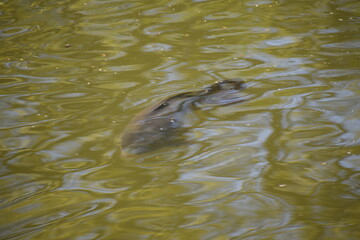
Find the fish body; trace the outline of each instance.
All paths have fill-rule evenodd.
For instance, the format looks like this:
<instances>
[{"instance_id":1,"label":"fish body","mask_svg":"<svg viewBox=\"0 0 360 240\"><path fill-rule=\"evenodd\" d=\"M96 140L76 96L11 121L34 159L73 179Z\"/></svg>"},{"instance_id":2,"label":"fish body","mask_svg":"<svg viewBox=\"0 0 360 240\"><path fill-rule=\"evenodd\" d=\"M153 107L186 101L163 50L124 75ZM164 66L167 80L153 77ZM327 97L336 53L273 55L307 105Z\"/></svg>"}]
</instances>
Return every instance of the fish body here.
<instances>
[{"instance_id":1,"label":"fish body","mask_svg":"<svg viewBox=\"0 0 360 240\"><path fill-rule=\"evenodd\" d=\"M122 155L124 155L144 153L170 144L176 141L179 130L183 128L188 115L195 103L201 105L226 105L242 101L244 100L227 98L226 97L233 93L243 89L243 82L237 78L232 80L226 80L218 82L202 90L198 91L181 93L177 95L168 98L139 112L129 123L125 128L121 136Z\"/></svg>"}]
</instances>

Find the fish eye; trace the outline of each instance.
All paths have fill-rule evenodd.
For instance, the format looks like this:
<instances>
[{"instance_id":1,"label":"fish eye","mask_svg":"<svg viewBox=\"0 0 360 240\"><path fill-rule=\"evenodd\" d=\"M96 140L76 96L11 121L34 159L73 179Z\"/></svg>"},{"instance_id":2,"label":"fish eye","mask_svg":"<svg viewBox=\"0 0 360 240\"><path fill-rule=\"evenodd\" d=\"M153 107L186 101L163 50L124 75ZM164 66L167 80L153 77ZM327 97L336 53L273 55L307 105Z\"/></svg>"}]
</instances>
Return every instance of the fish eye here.
<instances>
[{"instance_id":1,"label":"fish eye","mask_svg":"<svg viewBox=\"0 0 360 240\"><path fill-rule=\"evenodd\" d=\"M159 105L159 106L154 109L154 111L157 111L162 109L166 107L167 105L168 107L168 103L166 102L163 103Z\"/></svg>"}]
</instances>

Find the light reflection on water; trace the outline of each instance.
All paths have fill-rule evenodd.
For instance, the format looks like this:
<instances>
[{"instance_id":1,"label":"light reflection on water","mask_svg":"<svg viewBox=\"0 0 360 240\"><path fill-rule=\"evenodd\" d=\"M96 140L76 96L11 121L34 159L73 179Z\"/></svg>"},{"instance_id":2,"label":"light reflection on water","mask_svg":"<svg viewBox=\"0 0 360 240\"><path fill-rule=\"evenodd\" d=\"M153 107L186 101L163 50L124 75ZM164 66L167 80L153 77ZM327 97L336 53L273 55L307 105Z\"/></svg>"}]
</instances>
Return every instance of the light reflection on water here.
<instances>
[{"instance_id":1,"label":"light reflection on water","mask_svg":"<svg viewBox=\"0 0 360 240\"><path fill-rule=\"evenodd\" d=\"M0 50L1 126L0 211L0 237L6 239L298 239L356 239L360 236L359 225L360 130L359 63L359 4L355 1L164 1L149 2L137 1L17 1L0 2ZM120 155L119 137L126 124L135 114L150 104L178 93L199 90L219 80L239 77L246 81L247 89L240 94L248 100L238 104L219 107L206 106L195 111L193 124L185 135L189 143L161 149L142 155L125 157Z\"/></svg>"}]
</instances>

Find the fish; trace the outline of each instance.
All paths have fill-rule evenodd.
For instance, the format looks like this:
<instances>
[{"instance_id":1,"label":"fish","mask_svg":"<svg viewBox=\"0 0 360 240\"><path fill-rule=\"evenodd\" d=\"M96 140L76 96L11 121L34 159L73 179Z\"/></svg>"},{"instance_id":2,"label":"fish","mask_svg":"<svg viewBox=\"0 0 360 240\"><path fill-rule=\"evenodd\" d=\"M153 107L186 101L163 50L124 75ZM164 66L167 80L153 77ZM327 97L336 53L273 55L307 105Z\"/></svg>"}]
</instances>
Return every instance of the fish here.
<instances>
[{"instance_id":1,"label":"fish","mask_svg":"<svg viewBox=\"0 0 360 240\"><path fill-rule=\"evenodd\" d=\"M201 106L222 106L237 103L245 100L238 97L230 97L235 93L244 89L244 82L240 79L229 79L216 82L210 86L198 91L188 92L181 93L170 97L146 108L138 113L127 125L124 129L121 135L121 155L136 155L145 153L167 146L181 142L179 136L185 125L186 119L196 106L196 108L201 108Z\"/></svg>"}]
</instances>

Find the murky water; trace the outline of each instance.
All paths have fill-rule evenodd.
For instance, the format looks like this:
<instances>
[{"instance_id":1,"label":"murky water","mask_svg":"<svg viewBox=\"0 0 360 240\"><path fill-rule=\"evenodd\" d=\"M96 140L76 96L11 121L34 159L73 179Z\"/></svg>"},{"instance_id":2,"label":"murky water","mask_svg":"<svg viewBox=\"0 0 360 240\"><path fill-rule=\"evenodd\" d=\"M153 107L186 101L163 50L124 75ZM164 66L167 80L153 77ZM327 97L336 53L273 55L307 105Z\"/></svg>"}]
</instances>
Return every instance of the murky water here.
<instances>
[{"instance_id":1,"label":"murky water","mask_svg":"<svg viewBox=\"0 0 360 240\"><path fill-rule=\"evenodd\" d=\"M307 239L360 239L360 210L360 3L354 0L250 1L221 0L165 1L116 0L46 1L5 0L0 2L0 60L1 108L0 239L141 239ZM199 109L189 116L192 124L185 133L187 144L166 147L138 156L121 156L119 138L122 130L135 114L151 104L178 93L199 90L220 79L241 78L246 82L247 89L241 93L247 101L233 105L216 107L210 106Z\"/></svg>"}]
</instances>

